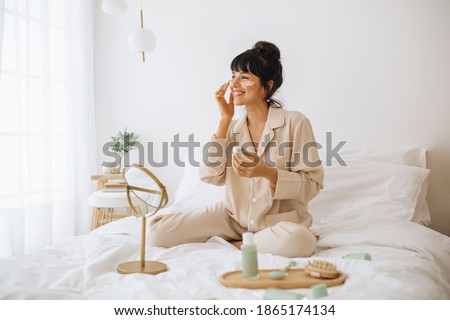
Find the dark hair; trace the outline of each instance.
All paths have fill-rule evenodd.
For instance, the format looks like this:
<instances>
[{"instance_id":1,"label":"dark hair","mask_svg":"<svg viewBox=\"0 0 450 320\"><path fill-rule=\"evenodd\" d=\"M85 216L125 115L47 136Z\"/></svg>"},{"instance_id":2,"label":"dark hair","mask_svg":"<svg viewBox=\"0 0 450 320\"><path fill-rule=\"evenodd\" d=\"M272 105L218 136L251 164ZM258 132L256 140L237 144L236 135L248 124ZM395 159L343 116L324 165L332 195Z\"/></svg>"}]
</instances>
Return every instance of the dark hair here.
<instances>
[{"instance_id":1,"label":"dark hair","mask_svg":"<svg viewBox=\"0 0 450 320\"><path fill-rule=\"evenodd\" d=\"M252 49L247 50L235 57L231 63L231 71L249 72L257 76L261 79L261 83L267 93L264 99L270 102L275 101L271 98L275 92L283 84L283 72L280 57L281 57L280 52L276 45L272 43L263 41L258 41L253 47ZM270 89L269 82L271 80L273 81L273 85Z\"/></svg>"}]
</instances>

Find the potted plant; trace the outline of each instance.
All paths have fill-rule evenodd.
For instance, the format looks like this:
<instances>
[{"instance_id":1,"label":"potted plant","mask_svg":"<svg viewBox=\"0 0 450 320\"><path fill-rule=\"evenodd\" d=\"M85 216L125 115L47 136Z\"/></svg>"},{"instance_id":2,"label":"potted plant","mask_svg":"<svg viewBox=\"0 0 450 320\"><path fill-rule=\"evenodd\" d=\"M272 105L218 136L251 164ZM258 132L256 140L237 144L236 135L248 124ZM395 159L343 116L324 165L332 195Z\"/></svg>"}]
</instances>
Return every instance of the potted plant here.
<instances>
[{"instance_id":1,"label":"potted plant","mask_svg":"<svg viewBox=\"0 0 450 320\"><path fill-rule=\"evenodd\" d=\"M127 129L125 128L124 132L120 131L114 136L111 137L113 144L110 148L110 150L118 154L119 154L121 160L118 168L114 168L114 173L121 172L122 166L122 162L125 154L136 147L136 145L139 141L139 136L133 132L127 132Z\"/></svg>"}]
</instances>

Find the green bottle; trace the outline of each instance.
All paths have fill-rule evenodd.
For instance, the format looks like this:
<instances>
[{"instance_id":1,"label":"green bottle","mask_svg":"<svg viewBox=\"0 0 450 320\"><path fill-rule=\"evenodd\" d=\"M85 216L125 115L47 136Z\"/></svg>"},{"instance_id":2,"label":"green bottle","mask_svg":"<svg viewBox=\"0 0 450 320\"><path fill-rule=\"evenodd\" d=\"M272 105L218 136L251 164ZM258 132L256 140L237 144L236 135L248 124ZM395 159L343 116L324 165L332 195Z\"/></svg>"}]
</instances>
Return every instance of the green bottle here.
<instances>
[{"instance_id":1,"label":"green bottle","mask_svg":"<svg viewBox=\"0 0 450 320\"><path fill-rule=\"evenodd\" d=\"M258 279L259 275L257 252L256 244L254 244L253 233L249 232L242 233L243 241L243 245L241 246L242 262L243 277L247 280L254 280Z\"/></svg>"}]
</instances>

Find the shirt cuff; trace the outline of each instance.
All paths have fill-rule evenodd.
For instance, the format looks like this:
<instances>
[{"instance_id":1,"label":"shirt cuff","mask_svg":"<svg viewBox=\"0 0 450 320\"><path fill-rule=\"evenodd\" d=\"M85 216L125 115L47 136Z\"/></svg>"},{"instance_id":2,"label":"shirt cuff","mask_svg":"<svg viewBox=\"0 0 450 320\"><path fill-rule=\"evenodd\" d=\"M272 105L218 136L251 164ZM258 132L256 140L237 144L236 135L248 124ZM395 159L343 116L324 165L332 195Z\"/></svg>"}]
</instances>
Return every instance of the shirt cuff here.
<instances>
[{"instance_id":1,"label":"shirt cuff","mask_svg":"<svg viewBox=\"0 0 450 320\"><path fill-rule=\"evenodd\" d=\"M223 168L221 168L226 160L226 148L227 138L217 138L214 134L208 143L207 142L206 148L203 149L203 162L208 166L214 171L223 170Z\"/></svg>"},{"instance_id":2,"label":"shirt cuff","mask_svg":"<svg viewBox=\"0 0 450 320\"><path fill-rule=\"evenodd\" d=\"M296 172L287 171L278 169L278 175L276 184L275 186L272 182L270 186L274 188L273 195L273 199L293 199L297 197L298 193L301 183L299 174Z\"/></svg>"}]
</instances>

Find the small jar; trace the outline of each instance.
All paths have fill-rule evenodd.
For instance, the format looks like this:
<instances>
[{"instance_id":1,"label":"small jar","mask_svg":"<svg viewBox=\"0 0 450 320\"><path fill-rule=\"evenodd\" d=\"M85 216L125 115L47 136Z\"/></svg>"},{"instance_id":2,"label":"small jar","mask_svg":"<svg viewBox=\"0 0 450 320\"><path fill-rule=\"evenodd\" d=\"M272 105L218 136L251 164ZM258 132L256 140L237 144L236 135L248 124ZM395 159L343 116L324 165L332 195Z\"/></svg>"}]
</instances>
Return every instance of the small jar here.
<instances>
[{"instance_id":1,"label":"small jar","mask_svg":"<svg viewBox=\"0 0 450 320\"><path fill-rule=\"evenodd\" d=\"M102 166L101 169L102 169L102 173L105 174L110 174L112 169L111 167Z\"/></svg>"}]
</instances>

